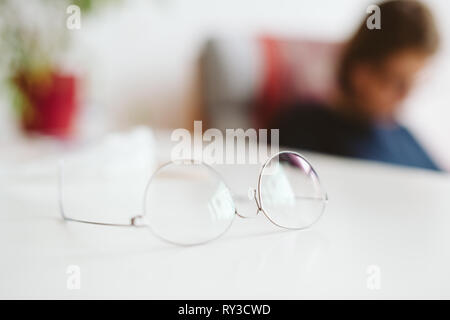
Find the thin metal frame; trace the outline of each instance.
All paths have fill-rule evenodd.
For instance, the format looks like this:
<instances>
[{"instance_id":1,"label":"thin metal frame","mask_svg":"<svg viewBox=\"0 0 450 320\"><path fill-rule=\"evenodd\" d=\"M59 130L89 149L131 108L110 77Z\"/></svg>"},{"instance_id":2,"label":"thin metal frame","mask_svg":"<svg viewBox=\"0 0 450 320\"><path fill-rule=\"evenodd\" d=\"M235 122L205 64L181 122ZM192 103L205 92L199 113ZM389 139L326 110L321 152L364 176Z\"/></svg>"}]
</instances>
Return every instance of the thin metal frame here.
<instances>
[{"instance_id":1,"label":"thin metal frame","mask_svg":"<svg viewBox=\"0 0 450 320\"><path fill-rule=\"evenodd\" d=\"M268 220L278 227L290 230L301 230L308 229L318 221L319 221L323 214L326 206L328 202L328 196L327 191L323 190L323 186L318 175L309 161L305 157L300 154L296 152L290 151L281 151L269 158L264 164L261 169L258 180L257 192L258 194L258 200L255 194L255 200L258 207L259 211L262 211ZM261 188L261 184L264 171L267 166L274 158L278 157L282 154L289 154L293 154L297 156L308 164L317 180L323 194L323 198L307 197L303 197L301 198L312 200L323 201L323 207L321 212L318 216L313 222L308 225L304 227L296 228L283 226L274 221L263 207L262 195Z\"/></svg>"},{"instance_id":2,"label":"thin metal frame","mask_svg":"<svg viewBox=\"0 0 450 320\"><path fill-rule=\"evenodd\" d=\"M281 228L291 230L303 230L309 228L321 218L328 202L328 194L324 191L318 175L309 161L305 157L298 153L293 151L281 151L270 157L263 165L260 171L258 179L257 189L252 189L254 198L257 208L257 216L261 211L271 223ZM295 228L283 226L274 221L263 207L261 188L262 176L268 164L275 158L283 154L289 154L293 154L297 156L309 165L318 182L323 194L322 198L308 197L303 197L312 200L323 201L323 207L321 212L317 218L312 223L307 226L299 228ZM233 218L225 230L217 236L199 243L191 244L185 244L172 241L162 237L152 229L151 224L143 222L147 209L146 196L150 185L158 172L162 169L170 165L179 163L177 162L203 165L217 176L229 191L230 190L221 175L211 166L202 161L187 159L167 162L157 168L150 178L145 188L143 202L143 213L131 218L130 223L126 224L121 224L101 222L92 221L67 217L64 210L64 161L60 161L58 175L58 199L59 207L62 218L66 221L105 226L124 227L146 227L158 238L169 243L182 246L188 246L204 244L215 240L219 238L228 231L233 223L235 215L241 218L253 218L240 215L236 207L235 197L232 196L233 204L235 212Z\"/></svg>"},{"instance_id":3,"label":"thin metal frame","mask_svg":"<svg viewBox=\"0 0 450 320\"><path fill-rule=\"evenodd\" d=\"M148 190L153 180L158 172L162 169L168 166L173 164L177 164L177 162L184 163L182 164L188 163L192 165L196 164L205 166L209 170L224 184L226 188L230 191L230 189L220 174L211 166L207 164L202 161L189 159L185 160L170 161L164 164L159 167L154 173L149 180L146 186L143 199L143 213L140 217L144 218L146 216L147 210L146 211L147 205L146 200L147 198ZM155 236L161 240L175 245L184 246L201 245L215 240L219 238L228 231L233 223L235 216L242 217L237 211L235 201L232 196L234 211L235 211L233 217L230 221L228 226L219 234L217 236L210 239L192 244L181 243L167 239L161 236L156 232L155 232L151 226L151 223L145 224Z\"/></svg>"}]
</instances>

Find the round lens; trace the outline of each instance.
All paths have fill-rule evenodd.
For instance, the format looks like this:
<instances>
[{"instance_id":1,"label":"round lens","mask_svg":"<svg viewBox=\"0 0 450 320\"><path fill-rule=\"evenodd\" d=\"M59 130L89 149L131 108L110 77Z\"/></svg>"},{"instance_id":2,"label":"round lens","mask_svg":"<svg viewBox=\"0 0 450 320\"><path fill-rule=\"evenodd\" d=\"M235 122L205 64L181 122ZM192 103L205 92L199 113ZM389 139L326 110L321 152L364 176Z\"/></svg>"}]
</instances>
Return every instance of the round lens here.
<instances>
[{"instance_id":1,"label":"round lens","mask_svg":"<svg viewBox=\"0 0 450 320\"><path fill-rule=\"evenodd\" d=\"M268 160L263 169L260 176L258 189L259 195L259 200L262 210L273 223L281 227L292 229L301 229L309 227L317 221L323 213L326 203L327 197L320 184L318 176L310 164L303 157L296 153L290 152L281 152Z\"/></svg>"},{"instance_id":2,"label":"round lens","mask_svg":"<svg viewBox=\"0 0 450 320\"><path fill-rule=\"evenodd\" d=\"M203 243L215 239L224 233L230 226L235 215L235 207L230 191L216 172L210 167L200 163L191 162L187 163L170 163L160 168L152 177L146 189L144 200L145 215L150 227L156 235L165 240L176 244L191 245Z\"/></svg>"}]
</instances>

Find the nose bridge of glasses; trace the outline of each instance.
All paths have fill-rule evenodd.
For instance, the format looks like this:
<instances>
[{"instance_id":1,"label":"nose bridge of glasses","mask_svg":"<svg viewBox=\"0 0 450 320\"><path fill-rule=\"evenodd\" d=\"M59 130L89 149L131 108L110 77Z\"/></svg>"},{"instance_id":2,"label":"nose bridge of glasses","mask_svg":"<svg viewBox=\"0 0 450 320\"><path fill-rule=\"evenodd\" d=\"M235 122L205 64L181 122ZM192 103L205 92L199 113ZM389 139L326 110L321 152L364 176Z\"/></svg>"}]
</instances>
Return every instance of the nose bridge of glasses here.
<instances>
[{"instance_id":1,"label":"nose bridge of glasses","mask_svg":"<svg viewBox=\"0 0 450 320\"><path fill-rule=\"evenodd\" d=\"M257 214L259 214L259 213L262 209L261 210L261 206L257 197L257 192L255 188L249 188L249 198L252 199L252 198L254 199L258 210Z\"/></svg>"},{"instance_id":2,"label":"nose bridge of glasses","mask_svg":"<svg viewBox=\"0 0 450 320\"><path fill-rule=\"evenodd\" d=\"M256 214L253 216L247 216L240 214L238 210L236 208L235 213L238 217L246 219L256 217L260 213L261 209L258 199L256 195L256 189L251 187L249 187L248 192L248 200L254 200L256 204L257 208ZM243 199L241 197L237 197L241 200ZM244 199L246 198L244 197L243 197Z\"/></svg>"}]
</instances>

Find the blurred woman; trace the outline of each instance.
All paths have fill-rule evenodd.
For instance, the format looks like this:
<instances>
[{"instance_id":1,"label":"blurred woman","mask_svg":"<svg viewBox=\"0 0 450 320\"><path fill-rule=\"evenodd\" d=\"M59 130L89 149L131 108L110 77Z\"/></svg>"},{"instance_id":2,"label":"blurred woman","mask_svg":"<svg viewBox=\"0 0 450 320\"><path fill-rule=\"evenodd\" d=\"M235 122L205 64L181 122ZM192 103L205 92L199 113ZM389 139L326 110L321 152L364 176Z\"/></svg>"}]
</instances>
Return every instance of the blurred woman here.
<instances>
[{"instance_id":1,"label":"blurred woman","mask_svg":"<svg viewBox=\"0 0 450 320\"><path fill-rule=\"evenodd\" d=\"M338 93L328 105L306 104L296 106L287 113L281 115L274 127L280 128L280 145L345 156L355 157L435 170L440 170L408 130L396 122L395 115L402 102L409 93L418 74L424 67L431 56L437 51L439 39L437 29L432 15L427 7L418 1L396 0L384 2L379 5L381 12L381 29L368 29L365 19L355 34L344 47L337 75L339 85Z\"/></svg>"}]
</instances>

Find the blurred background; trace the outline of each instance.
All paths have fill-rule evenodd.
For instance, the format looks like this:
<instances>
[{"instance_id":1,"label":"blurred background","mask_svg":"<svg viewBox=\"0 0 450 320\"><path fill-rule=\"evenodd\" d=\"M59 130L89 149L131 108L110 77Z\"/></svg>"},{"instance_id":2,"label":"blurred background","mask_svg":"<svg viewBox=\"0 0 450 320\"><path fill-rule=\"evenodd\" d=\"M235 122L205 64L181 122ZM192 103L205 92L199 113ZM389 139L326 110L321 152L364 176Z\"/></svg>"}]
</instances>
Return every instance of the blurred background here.
<instances>
[{"instance_id":1,"label":"blurred background","mask_svg":"<svg viewBox=\"0 0 450 320\"><path fill-rule=\"evenodd\" d=\"M336 48L351 35L366 14L366 9L371 1L349 0L338 1L328 0L306 1L290 0L73 0L0 0L0 73L1 77L0 100L0 145L4 150L42 134L58 140L88 139L109 132L145 125L157 129L192 128L194 119L202 119L210 126L221 128L253 127L264 122L259 111L300 98L321 98L333 90L332 75ZM450 84L450 4L444 0L423 0L433 11L442 36L442 45L417 88L407 100L400 120L412 130L425 147L443 168L450 169L450 150L447 146L450 139ZM67 10L72 3L81 8L79 28L67 28L68 19L76 18L76 11Z\"/></svg>"}]
</instances>

